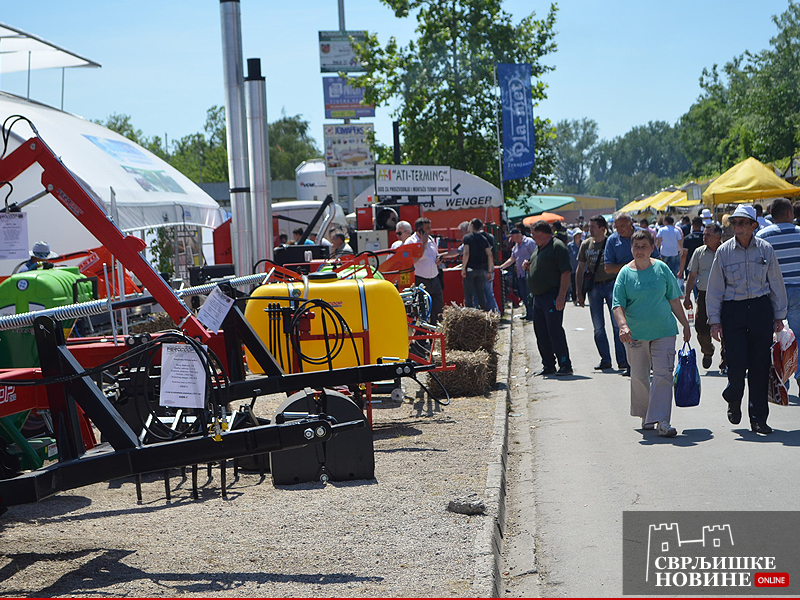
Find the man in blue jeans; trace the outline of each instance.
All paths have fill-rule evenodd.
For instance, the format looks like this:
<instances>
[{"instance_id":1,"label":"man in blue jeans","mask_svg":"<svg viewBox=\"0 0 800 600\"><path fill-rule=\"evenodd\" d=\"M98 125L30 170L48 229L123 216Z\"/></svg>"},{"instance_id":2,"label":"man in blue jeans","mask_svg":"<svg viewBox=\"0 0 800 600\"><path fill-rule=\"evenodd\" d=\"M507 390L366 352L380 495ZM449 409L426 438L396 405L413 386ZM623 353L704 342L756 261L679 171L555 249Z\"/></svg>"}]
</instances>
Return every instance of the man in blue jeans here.
<instances>
[{"instance_id":1,"label":"man in blue jeans","mask_svg":"<svg viewBox=\"0 0 800 600\"><path fill-rule=\"evenodd\" d=\"M778 198L772 202L771 209L773 224L758 231L756 236L765 240L772 245L781 270L787 294L788 306L786 318L790 329L794 332L795 336L800 336L800 227L793 224L794 210L790 200L783 198ZM800 388L800 366L795 375Z\"/></svg>"},{"instance_id":2,"label":"man in blue jeans","mask_svg":"<svg viewBox=\"0 0 800 600\"><path fill-rule=\"evenodd\" d=\"M612 365L608 339L605 327L605 310L607 305L612 326L617 366L626 375L631 374L624 345L619 338L619 330L616 320L611 312L613 301L613 290L616 277L612 274L606 273L604 266L604 254L607 237L607 224L603 216L599 215L590 219L590 237L581 244L578 255L578 264L575 278L578 303L581 307L585 306L587 293L584 287L584 273L592 275L593 283L588 295L590 311L593 327L595 344L600 355L600 363L594 368L598 370L611 369Z\"/></svg>"},{"instance_id":3,"label":"man in blue jeans","mask_svg":"<svg viewBox=\"0 0 800 600\"><path fill-rule=\"evenodd\" d=\"M493 280L494 258L487 239L479 233L483 226L482 220L476 218L471 221L472 232L466 235L463 239L462 277L466 307L474 307L474 296L476 296L481 309L488 311L489 308L485 292L485 282Z\"/></svg>"}]
</instances>

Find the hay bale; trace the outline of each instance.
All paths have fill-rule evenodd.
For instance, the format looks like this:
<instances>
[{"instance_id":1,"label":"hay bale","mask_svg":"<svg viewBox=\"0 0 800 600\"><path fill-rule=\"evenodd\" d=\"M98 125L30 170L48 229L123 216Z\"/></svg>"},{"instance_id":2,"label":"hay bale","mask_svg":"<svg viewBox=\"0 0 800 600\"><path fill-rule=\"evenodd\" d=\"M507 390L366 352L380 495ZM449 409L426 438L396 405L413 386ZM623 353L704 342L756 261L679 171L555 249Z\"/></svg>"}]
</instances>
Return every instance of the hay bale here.
<instances>
[{"instance_id":1,"label":"hay bale","mask_svg":"<svg viewBox=\"0 0 800 600\"><path fill-rule=\"evenodd\" d=\"M145 321L131 325L129 328L129 333L155 333L172 329L177 329L177 325L167 313L163 312L152 313Z\"/></svg>"},{"instance_id":2,"label":"hay bale","mask_svg":"<svg viewBox=\"0 0 800 600\"><path fill-rule=\"evenodd\" d=\"M489 312L474 308L469 308L453 305L443 308L442 327L447 351L454 350L473 352L480 349L490 351L494 350L499 328L500 317L497 313Z\"/></svg>"},{"instance_id":3,"label":"hay bale","mask_svg":"<svg viewBox=\"0 0 800 600\"><path fill-rule=\"evenodd\" d=\"M498 367L499 357L499 353L493 350L489 352L488 369L488 380L489 390L494 389L497 382Z\"/></svg>"},{"instance_id":4,"label":"hay bale","mask_svg":"<svg viewBox=\"0 0 800 600\"><path fill-rule=\"evenodd\" d=\"M447 362L456 366L456 370L435 372L435 375L444 386L451 397L484 395L495 386L490 373L491 355L485 350L481 349L473 352L454 350L447 352ZM431 394L437 397L443 397L444 395L440 387L433 379L430 374L426 374L427 379L426 384Z\"/></svg>"}]
</instances>

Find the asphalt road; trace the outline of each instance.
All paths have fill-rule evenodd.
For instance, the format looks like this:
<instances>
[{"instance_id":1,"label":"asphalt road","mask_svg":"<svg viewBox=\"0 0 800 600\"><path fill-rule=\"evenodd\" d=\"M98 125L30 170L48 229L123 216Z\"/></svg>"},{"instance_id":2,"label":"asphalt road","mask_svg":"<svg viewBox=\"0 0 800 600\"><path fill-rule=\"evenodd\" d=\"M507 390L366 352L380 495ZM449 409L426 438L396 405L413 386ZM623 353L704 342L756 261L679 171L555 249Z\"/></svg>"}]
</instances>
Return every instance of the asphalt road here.
<instances>
[{"instance_id":1,"label":"asphalt road","mask_svg":"<svg viewBox=\"0 0 800 600\"><path fill-rule=\"evenodd\" d=\"M594 344L589 309L567 304L564 321L575 374L566 378L529 376L541 367L531 325L525 324L529 368L527 405L533 457L533 508L524 518L534 521L539 580L538 589L514 590L522 595L573 597L621 596L622 592L622 515L624 510L730 510L753 511L794 510L800 496L800 484L794 470L800 456L800 401L793 381L789 407L770 405L769 423L776 431L767 437L750 432L745 403L742 425L730 425L726 416L727 406L720 395L727 381L717 370L718 356L711 370L701 369L702 393L700 407L673 408L672 423L679 435L671 440L640 429L640 419L629 416L629 380L616 371L597 372L592 369L600 360ZM695 338L691 341L700 356ZM607 329L611 332L608 312Z\"/></svg>"}]
</instances>

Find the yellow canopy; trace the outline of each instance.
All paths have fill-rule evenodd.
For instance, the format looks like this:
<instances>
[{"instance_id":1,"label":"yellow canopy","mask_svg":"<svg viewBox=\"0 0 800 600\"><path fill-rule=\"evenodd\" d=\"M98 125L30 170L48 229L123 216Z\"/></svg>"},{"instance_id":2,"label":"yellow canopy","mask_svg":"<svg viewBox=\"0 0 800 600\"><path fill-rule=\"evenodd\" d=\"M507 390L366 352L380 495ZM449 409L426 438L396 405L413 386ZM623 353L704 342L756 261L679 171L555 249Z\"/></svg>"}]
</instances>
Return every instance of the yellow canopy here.
<instances>
[{"instance_id":1,"label":"yellow canopy","mask_svg":"<svg viewBox=\"0 0 800 600\"><path fill-rule=\"evenodd\" d=\"M674 206L676 202L686 199L686 191L677 190L670 193L665 197L660 200L652 202L650 206L653 210L662 211L671 206Z\"/></svg>"},{"instance_id":2,"label":"yellow canopy","mask_svg":"<svg viewBox=\"0 0 800 600\"><path fill-rule=\"evenodd\" d=\"M736 165L718 177L707 189L703 194L703 202L710 205L729 203L741 203L755 200L800 195L800 187L793 186L779 177L768 167L754 158L750 157Z\"/></svg>"},{"instance_id":3,"label":"yellow canopy","mask_svg":"<svg viewBox=\"0 0 800 600\"><path fill-rule=\"evenodd\" d=\"M633 212L637 211L639 206L646 201L647 201L654 196L649 196L649 197L633 201L627 204L618 210L622 212Z\"/></svg>"},{"instance_id":4,"label":"yellow canopy","mask_svg":"<svg viewBox=\"0 0 800 600\"><path fill-rule=\"evenodd\" d=\"M701 203L701 199L694 200L690 200L684 195L683 199L677 201L671 204L671 206L676 207L690 207L699 205Z\"/></svg>"},{"instance_id":5,"label":"yellow canopy","mask_svg":"<svg viewBox=\"0 0 800 600\"><path fill-rule=\"evenodd\" d=\"M664 190L646 199L641 202L640 206L637 207L639 211L649 208L653 208L653 204L659 203L668 196L674 192Z\"/></svg>"}]
</instances>

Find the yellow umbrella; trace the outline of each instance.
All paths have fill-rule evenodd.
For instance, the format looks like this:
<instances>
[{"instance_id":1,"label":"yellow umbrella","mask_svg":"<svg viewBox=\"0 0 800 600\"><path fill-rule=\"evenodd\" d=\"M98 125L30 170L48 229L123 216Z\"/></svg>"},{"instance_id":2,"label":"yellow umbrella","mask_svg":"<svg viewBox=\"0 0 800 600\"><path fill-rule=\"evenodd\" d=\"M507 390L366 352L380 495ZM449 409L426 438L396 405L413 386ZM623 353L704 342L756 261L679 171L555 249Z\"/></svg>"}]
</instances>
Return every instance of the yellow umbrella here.
<instances>
[{"instance_id":1,"label":"yellow umbrella","mask_svg":"<svg viewBox=\"0 0 800 600\"><path fill-rule=\"evenodd\" d=\"M703 194L704 203L712 205L716 204L749 202L756 200L800 195L800 188L793 185L780 178L768 167L754 158L750 157L736 165L718 177L707 189Z\"/></svg>"}]
</instances>

